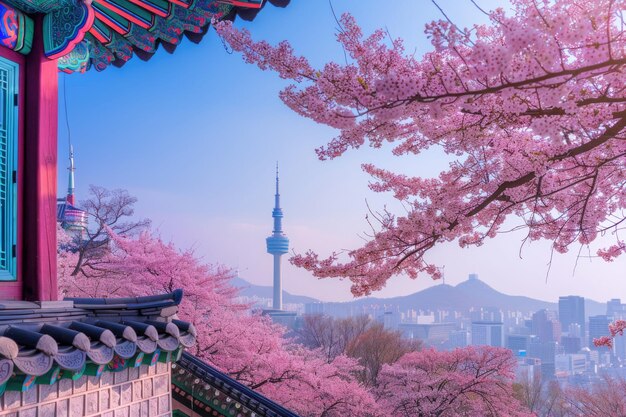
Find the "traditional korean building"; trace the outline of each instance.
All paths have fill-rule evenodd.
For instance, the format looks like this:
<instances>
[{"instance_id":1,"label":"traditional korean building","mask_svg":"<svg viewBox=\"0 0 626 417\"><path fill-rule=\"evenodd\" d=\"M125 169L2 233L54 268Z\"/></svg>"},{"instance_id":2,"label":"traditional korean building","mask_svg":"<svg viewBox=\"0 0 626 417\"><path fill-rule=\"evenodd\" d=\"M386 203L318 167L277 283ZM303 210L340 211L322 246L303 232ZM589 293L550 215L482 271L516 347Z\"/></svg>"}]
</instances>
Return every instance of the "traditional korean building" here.
<instances>
[{"instance_id":1,"label":"traditional korean building","mask_svg":"<svg viewBox=\"0 0 626 417\"><path fill-rule=\"evenodd\" d=\"M58 301L56 262L56 223L59 209L61 218L81 216L71 195L57 207L57 134L58 72L102 71L110 66L120 67L134 57L147 61L160 48L172 54L183 38L198 43L207 32L212 20L242 18L250 20L266 5L262 0L0 0L0 301L0 345L0 417L91 416L95 417L142 416L158 417L171 415L253 417L296 416L283 408L233 380L184 351L195 344L196 332L192 324L178 320L176 315L182 295L180 290L164 295L122 299L72 299ZM289 0L268 0L276 6L285 6ZM82 227L82 218L73 218L76 227Z\"/></svg>"}]
</instances>

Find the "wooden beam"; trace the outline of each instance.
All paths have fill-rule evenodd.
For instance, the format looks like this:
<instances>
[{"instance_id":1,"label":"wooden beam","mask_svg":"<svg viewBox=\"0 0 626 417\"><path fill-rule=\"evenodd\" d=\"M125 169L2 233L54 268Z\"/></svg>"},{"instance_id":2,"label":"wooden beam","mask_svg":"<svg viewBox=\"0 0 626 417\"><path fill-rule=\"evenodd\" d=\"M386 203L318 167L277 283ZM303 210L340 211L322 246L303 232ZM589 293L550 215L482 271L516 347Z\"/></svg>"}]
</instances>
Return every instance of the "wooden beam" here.
<instances>
[{"instance_id":1,"label":"wooden beam","mask_svg":"<svg viewBox=\"0 0 626 417\"><path fill-rule=\"evenodd\" d=\"M25 129L23 209L20 213L23 217L23 249L21 262L23 275L23 296L25 300L58 300L56 256L57 143L58 103L58 76L57 61L47 59L44 55L41 15L35 19L35 27L32 52L26 57L25 70L26 83L25 100L26 116Z\"/></svg>"}]
</instances>

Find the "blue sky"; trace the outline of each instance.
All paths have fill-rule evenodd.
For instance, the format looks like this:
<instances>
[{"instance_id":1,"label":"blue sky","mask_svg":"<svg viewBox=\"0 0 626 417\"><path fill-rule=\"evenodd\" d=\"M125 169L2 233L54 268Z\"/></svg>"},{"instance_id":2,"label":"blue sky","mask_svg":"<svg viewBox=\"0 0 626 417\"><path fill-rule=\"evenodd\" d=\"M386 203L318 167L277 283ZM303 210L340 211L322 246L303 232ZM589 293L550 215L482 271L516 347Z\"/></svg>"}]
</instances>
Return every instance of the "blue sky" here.
<instances>
[{"instance_id":1,"label":"blue sky","mask_svg":"<svg viewBox=\"0 0 626 417\"><path fill-rule=\"evenodd\" d=\"M184 40L172 56L162 49L147 63L134 58L121 69L112 67L101 73L60 75L59 168L59 191L64 192L67 181L66 161L68 136L63 101L67 97L67 115L76 157L78 199L85 198L89 184L126 189L138 198L137 215L150 218L162 237L182 247L193 247L206 262L219 262L239 269L241 276L255 284L271 284L272 259L265 251L265 237L271 233L275 161L280 161L284 227L295 251L314 249L324 256L336 249L357 247L365 230L366 199L373 208L396 207L388 195L376 195L367 188L369 177L359 169L364 161L416 175L435 176L447 160L434 151L418 157L392 157L387 150L360 149L333 161L318 162L313 149L329 141L336 132L293 113L277 97L286 82L243 62L238 55L229 53L212 30L198 46ZM546 280L549 244L539 242L524 248L519 258L521 234L507 234L479 248L461 250L455 245L444 245L434 250L430 259L445 267L446 283L459 283L472 271L500 291L554 301L559 295L577 294L603 301L626 294L624 280L626 259L609 264L580 259L576 267L576 253L556 257ZM251 24L238 20L235 24L248 27L255 38L276 42L288 38L297 52L307 56L317 66L331 60L343 61L343 53L335 40L336 24L328 1L294 0L285 10L267 6ZM408 50L420 55L430 47L422 31L425 23L440 16L435 6L429 1L396 0L392 2L332 0L336 13L351 12L367 32L385 26L393 37L404 37ZM284 288L290 292L309 295L324 300L350 300L349 283L332 280L318 280L284 261ZM485 17L466 0L443 0L438 2L460 27L483 21ZM378 296L407 294L437 283L424 276L415 281L402 277L394 278ZM503 2L481 0L478 4L488 9Z\"/></svg>"}]
</instances>

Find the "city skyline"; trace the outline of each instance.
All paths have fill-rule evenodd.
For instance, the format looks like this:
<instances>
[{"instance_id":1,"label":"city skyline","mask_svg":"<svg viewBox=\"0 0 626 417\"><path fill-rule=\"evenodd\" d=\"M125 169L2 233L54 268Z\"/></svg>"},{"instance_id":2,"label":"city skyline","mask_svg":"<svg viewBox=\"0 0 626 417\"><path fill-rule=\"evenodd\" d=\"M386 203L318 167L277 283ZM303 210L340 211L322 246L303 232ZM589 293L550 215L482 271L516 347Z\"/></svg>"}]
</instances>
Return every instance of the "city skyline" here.
<instances>
[{"instance_id":1,"label":"city skyline","mask_svg":"<svg viewBox=\"0 0 626 417\"><path fill-rule=\"evenodd\" d=\"M359 170L362 161L398 167L410 174L433 176L449 161L432 152L416 160L391 157L384 152L362 149L330 162L318 162L313 149L328 142L336 132L303 119L286 108L276 96L285 83L242 62L239 56L228 53L215 35L198 46L183 41L174 60L167 54L158 54L148 63L132 60L122 73L111 67L101 74L88 73L80 77L62 75L60 101L67 97L69 123L77 160L77 200L87 198L87 184L126 189L139 198L136 211L140 217L150 217L161 236L182 248L193 247L205 261L222 263L239 270L241 276L256 284L271 284L272 262L265 252L264 239L272 229L268 218L274 161L278 158L285 174L283 206L290 212L284 227L289 230L291 246L300 253L312 248L324 256L337 249L357 247L366 228L367 204L375 210L402 210L388 195L377 195L368 190L369 177ZM442 245L430 254L432 262L445 267L446 283L457 284L473 271L479 273L482 280L503 292L550 300L566 293L600 301L623 296L615 290L623 287L624 258L610 264L594 258L592 263L574 252L554 258L549 274L550 244L544 241L523 247L523 259L518 259L523 232L515 232L487 242L483 247L462 250L455 244ZM343 53L334 41L336 23L329 6L320 7L302 2L283 9L267 8L250 29L255 37L277 42L288 37L297 50L312 56L316 64L343 59ZM389 10L374 9L365 5L336 0L333 5L337 14L349 9L367 31L386 26L392 35L407 39L407 49L421 53L430 47L421 32L425 22L441 16L435 6L406 1ZM325 301L352 299L347 281L320 280L284 261L283 287L290 292L310 294ZM396 276L378 296L385 297L411 293L437 284L422 276L416 281ZM469 4L456 6L443 0L440 5L463 27L485 18ZM116 117L114 130L93 129L92 114L106 114L109 108L129 108ZM105 170L101 170L103 149L111 147L121 149ZM67 130L61 121L59 155L66 155ZM174 73L178 79L157 91L150 87ZM219 76L224 82L209 89L201 80ZM186 122L172 127L158 122L172 116ZM101 99L92 102L83 92L92 91ZM59 169L60 185L66 182L66 170ZM163 105L153 106L162 97L170 97ZM483 2L490 9L499 2ZM199 115L191 118L189 106ZM275 31L276 22L280 22L281 31ZM162 169L170 164L177 169ZM305 26L308 36L300 34ZM238 26L248 26L238 19Z\"/></svg>"}]
</instances>

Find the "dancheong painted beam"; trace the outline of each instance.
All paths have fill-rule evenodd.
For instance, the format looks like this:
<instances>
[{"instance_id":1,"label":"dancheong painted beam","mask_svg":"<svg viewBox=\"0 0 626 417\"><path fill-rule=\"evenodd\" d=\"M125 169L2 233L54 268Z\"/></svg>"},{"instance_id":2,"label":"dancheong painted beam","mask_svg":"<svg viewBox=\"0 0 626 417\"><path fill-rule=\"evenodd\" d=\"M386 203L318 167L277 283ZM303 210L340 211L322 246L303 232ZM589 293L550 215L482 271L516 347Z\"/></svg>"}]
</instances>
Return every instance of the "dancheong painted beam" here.
<instances>
[{"instance_id":1,"label":"dancheong painted beam","mask_svg":"<svg viewBox=\"0 0 626 417\"><path fill-rule=\"evenodd\" d=\"M66 72L83 72L93 68L101 72L110 65L121 66L134 56L147 61L161 45L169 52L173 51L184 36L194 42L199 42L206 32L212 19L232 18L238 14L247 19L251 18L264 6L264 0L64 0L57 1L45 0L5 0L0 5L0 44L25 55L30 53L33 34L33 23L28 14L39 13L44 15L42 30L45 57L52 60L57 59L59 70ZM269 0L276 5L284 6L289 0Z\"/></svg>"}]
</instances>

